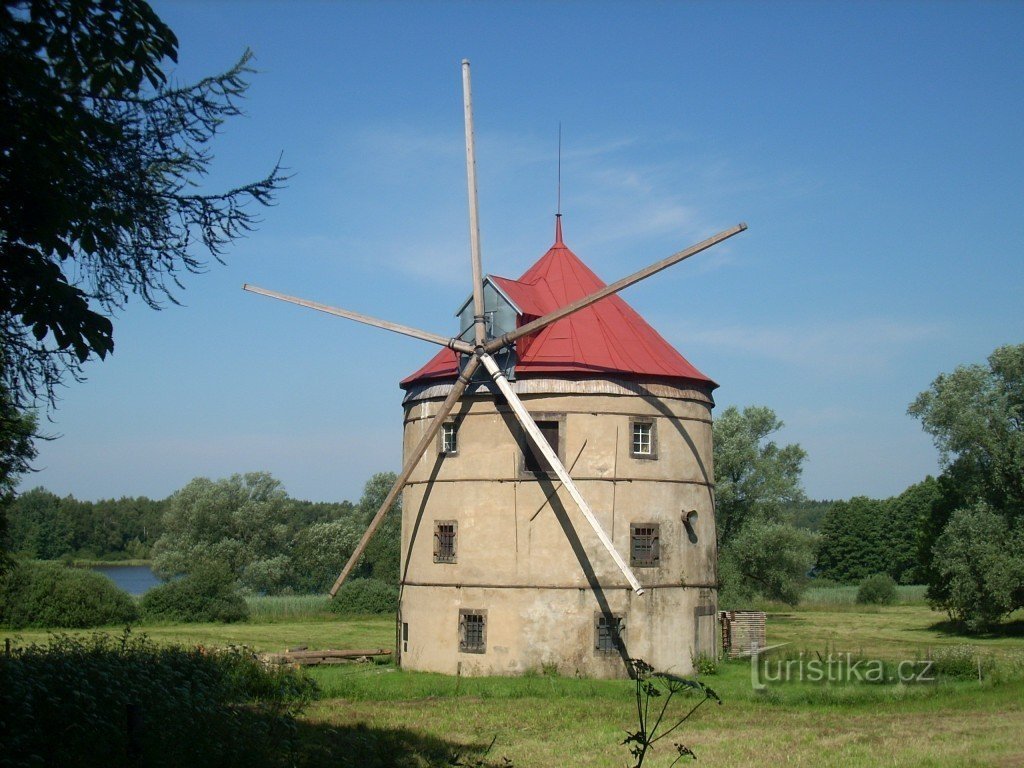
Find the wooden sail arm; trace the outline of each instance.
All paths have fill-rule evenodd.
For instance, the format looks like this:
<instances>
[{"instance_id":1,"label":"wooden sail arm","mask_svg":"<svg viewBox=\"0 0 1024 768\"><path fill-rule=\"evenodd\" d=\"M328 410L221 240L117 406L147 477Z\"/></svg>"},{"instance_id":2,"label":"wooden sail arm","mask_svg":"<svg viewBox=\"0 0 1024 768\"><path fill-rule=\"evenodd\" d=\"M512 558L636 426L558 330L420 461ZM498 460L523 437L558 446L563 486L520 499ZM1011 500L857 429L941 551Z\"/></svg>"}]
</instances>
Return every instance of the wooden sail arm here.
<instances>
[{"instance_id":1,"label":"wooden sail arm","mask_svg":"<svg viewBox=\"0 0 1024 768\"><path fill-rule=\"evenodd\" d=\"M363 314L295 297L249 284L243 284L243 290L359 322L368 325L437 344L463 354L473 354L474 346L457 338L451 338L399 324L379 319Z\"/></svg>"},{"instance_id":2,"label":"wooden sail arm","mask_svg":"<svg viewBox=\"0 0 1024 768\"><path fill-rule=\"evenodd\" d=\"M516 394L501 370L490 355L484 353L478 356L493 380L506 399L523 428L538 451L542 454L570 494L631 587L638 596L644 594L644 590L630 568L619 554L555 452L544 437L521 401Z\"/></svg>"},{"instance_id":3,"label":"wooden sail arm","mask_svg":"<svg viewBox=\"0 0 1024 768\"><path fill-rule=\"evenodd\" d=\"M432 443L448 415L454 408L480 363L479 359L475 356L468 360L465 369L430 422L428 428L410 454L394 484L364 533L329 593L332 599L361 558L368 544L423 455Z\"/></svg>"}]
</instances>

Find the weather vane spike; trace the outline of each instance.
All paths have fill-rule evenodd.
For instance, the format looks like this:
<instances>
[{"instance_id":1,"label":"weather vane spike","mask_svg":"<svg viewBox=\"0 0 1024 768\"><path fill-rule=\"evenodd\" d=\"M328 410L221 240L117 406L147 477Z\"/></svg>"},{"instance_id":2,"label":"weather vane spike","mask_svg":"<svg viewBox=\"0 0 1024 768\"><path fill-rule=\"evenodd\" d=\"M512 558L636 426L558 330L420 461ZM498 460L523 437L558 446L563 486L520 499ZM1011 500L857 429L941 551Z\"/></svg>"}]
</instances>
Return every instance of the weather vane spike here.
<instances>
[{"instance_id":1,"label":"weather vane spike","mask_svg":"<svg viewBox=\"0 0 1024 768\"><path fill-rule=\"evenodd\" d=\"M561 216L561 168L562 146L562 126L561 121L559 121L558 128L558 142L557 165L557 193L556 214L557 218Z\"/></svg>"}]
</instances>

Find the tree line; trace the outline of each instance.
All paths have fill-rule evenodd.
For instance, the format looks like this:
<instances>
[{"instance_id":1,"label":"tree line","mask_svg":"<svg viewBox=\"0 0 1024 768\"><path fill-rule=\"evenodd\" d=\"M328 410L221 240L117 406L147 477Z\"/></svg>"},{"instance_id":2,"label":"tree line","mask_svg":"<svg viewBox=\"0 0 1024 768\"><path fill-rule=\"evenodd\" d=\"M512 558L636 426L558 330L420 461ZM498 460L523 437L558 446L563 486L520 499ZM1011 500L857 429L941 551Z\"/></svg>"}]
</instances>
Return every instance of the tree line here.
<instances>
[{"instance_id":1,"label":"tree line","mask_svg":"<svg viewBox=\"0 0 1024 768\"><path fill-rule=\"evenodd\" d=\"M991 625L1024 605L1024 344L998 347L983 365L966 365L939 376L907 408L933 438L941 456L942 474L916 483L897 496L882 500L859 497L844 501L810 502L803 497L799 480L805 454L797 445L778 447L770 438L782 425L768 408L726 409L714 423L721 580L724 600L742 602L758 596L794 603L811 575L843 583L856 583L872 575L885 574L898 582L926 584L929 602L975 631Z\"/></svg>"},{"instance_id":2,"label":"tree line","mask_svg":"<svg viewBox=\"0 0 1024 768\"><path fill-rule=\"evenodd\" d=\"M807 500L800 480L806 454L798 444L780 445L772 439L784 424L769 407L726 408L714 421L715 492L722 605L740 606L762 598L795 604L812 577L849 584L883 573L899 583L926 583L930 602L976 630L991 624L1024 605L1024 345L997 348L985 366L963 366L940 376L910 405L909 413L920 419L940 449L944 469L938 478L928 477L890 499ZM292 499L273 476L258 471L219 480L197 478L165 500L154 501L143 497L87 502L37 489L21 495L9 506L6 545L16 555L39 559L151 557L156 573L166 578L187 573L206 562L227 566L241 588L254 593L325 592L346 561L395 478L388 472L370 478L358 503L317 503ZM399 580L400 501L393 506L354 574L394 585Z\"/></svg>"},{"instance_id":3,"label":"tree line","mask_svg":"<svg viewBox=\"0 0 1024 768\"><path fill-rule=\"evenodd\" d=\"M41 487L21 494L9 506L5 549L19 559L101 560L151 559L156 573L166 578L188 573L205 563L227 564L241 586L254 593L323 592L331 585L393 481L394 474L380 473L370 479L359 502L313 502L291 498L269 473L253 472L219 480L197 478L164 500L130 497L92 502L59 496ZM396 504L377 540L368 549L356 576L374 576L388 583L397 583L400 515Z\"/></svg>"}]
</instances>

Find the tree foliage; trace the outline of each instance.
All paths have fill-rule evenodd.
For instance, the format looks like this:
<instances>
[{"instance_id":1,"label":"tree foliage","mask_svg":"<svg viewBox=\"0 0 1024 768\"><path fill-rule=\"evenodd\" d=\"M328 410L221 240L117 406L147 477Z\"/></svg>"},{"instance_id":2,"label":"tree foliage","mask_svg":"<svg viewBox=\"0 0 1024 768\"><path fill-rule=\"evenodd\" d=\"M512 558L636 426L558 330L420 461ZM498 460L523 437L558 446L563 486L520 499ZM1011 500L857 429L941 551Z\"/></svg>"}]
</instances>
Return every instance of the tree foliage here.
<instances>
[{"instance_id":1,"label":"tree foliage","mask_svg":"<svg viewBox=\"0 0 1024 768\"><path fill-rule=\"evenodd\" d=\"M35 488L19 495L9 508L9 545L12 553L26 557L50 560L70 557L114 560L147 557L161 530L161 515L166 502L141 497L124 497L93 502L79 500L71 496L61 497L43 488Z\"/></svg>"},{"instance_id":2,"label":"tree foliage","mask_svg":"<svg viewBox=\"0 0 1024 768\"><path fill-rule=\"evenodd\" d=\"M936 573L946 586L945 597L939 604L949 612L951 618L965 623L968 628L977 631L993 624L1017 608L1024 607L1024 525L1019 521L1012 529L1003 516L994 512L982 502L972 507L956 511L938 539L934 548Z\"/></svg>"},{"instance_id":3,"label":"tree foliage","mask_svg":"<svg viewBox=\"0 0 1024 768\"><path fill-rule=\"evenodd\" d=\"M1024 344L999 347L988 357L988 366L976 365L959 366L950 374L940 374L926 391L921 393L909 407L908 412L920 420L925 431L932 435L945 466L959 465L961 474L975 476L978 482L975 489L991 507L1014 517L1024 513Z\"/></svg>"},{"instance_id":4,"label":"tree foliage","mask_svg":"<svg viewBox=\"0 0 1024 768\"><path fill-rule=\"evenodd\" d=\"M56 387L65 375L81 376L81 365L92 355L102 358L114 350L113 327L108 315L125 306L133 294L154 308L170 300L183 272L201 272L207 265L195 246L219 260L230 242L253 227L257 220L247 204L269 205L284 179L277 166L264 179L225 191L204 192L199 185L213 161L209 145L226 119L241 114L238 103L247 89L250 55L247 51L229 71L183 87L170 83L163 66L177 60L178 42L173 32L143 0L4 0L0 8L0 168L0 350L3 356L3 381L18 407L46 398L52 406Z\"/></svg>"},{"instance_id":5,"label":"tree foliage","mask_svg":"<svg viewBox=\"0 0 1024 768\"><path fill-rule=\"evenodd\" d=\"M258 592L275 592L284 586L290 572L288 522L292 504L278 481L266 472L252 472L216 481L198 477L170 497L162 522L164 532L153 547L154 571L163 578L190 573L202 565L224 564L245 588Z\"/></svg>"},{"instance_id":6,"label":"tree foliage","mask_svg":"<svg viewBox=\"0 0 1024 768\"><path fill-rule=\"evenodd\" d=\"M15 488L20 477L31 470L31 463L37 455L33 440L36 435L36 420L34 414L21 411L15 405L7 388L0 376L0 576L9 568L11 562L9 558L8 511L15 497ZM4 365L0 352L0 366Z\"/></svg>"},{"instance_id":7,"label":"tree foliage","mask_svg":"<svg viewBox=\"0 0 1024 768\"><path fill-rule=\"evenodd\" d=\"M883 500L855 497L847 501L834 502L822 522L820 543L817 563L819 576L842 583L854 584L873 574L883 573L901 583L911 583L918 574L919 537L939 493L937 480L929 477L895 497Z\"/></svg>"},{"instance_id":8,"label":"tree foliage","mask_svg":"<svg viewBox=\"0 0 1024 768\"><path fill-rule=\"evenodd\" d=\"M713 426L716 514L719 542L724 545L737 535L747 521L758 519L780 521L785 508L803 499L800 480L806 452L797 444L780 446L768 438L783 427L783 423L770 408L758 406L745 407L742 412L731 405L716 418Z\"/></svg>"},{"instance_id":9,"label":"tree foliage","mask_svg":"<svg viewBox=\"0 0 1024 768\"><path fill-rule=\"evenodd\" d=\"M234 575L226 565L219 563L204 563L187 575L148 590L142 598L141 607L144 618L151 620L177 622L231 622L244 621L249 615L248 606L243 597L236 589Z\"/></svg>"},{"instance_id":10,"label":"tree foliage","mask_svg":"<svg viewBox=\"0 0 1024 768\"><path fill-rule=\"evenodd\" d=\"M946 469L938 482L939 494L921 528L919 543L920 573L928 582L930 601L975 629L999 619L1010 605L1024 606L1024 596L1013 585L1012 570L1024 576L1024 564L1005 553L1015 540L1019 549L1019 531L1024 522L1024 344L999 347L988 357L987 365L961 365L950 374L941 374L912 403L907 412L920 419L924 429L933 436Z\"/></svg>"},{"instance_id":11,"label":"tree foliage","mask_svg":"<svg viewBox=\"0 0 1024 768\"><path fill-rule=\"evenodd\" d=\"M815 535L787 524L756 519L747 522L722 551L719 564L721 587L720 603L731 608L740 607L759 597L797 605L808 580L808 574L813 565L816 542Z\"/></svg>"},{"instance_id":12,"label":"tree foliage","mask_svg":"<svg viewBox=\"0 0 1024 768\"><path fill-rule=\"evenodd\" d=\"M105 576L88 570L64 567L59 564L25 562L16 564L4 577L0 577L0 623L15 627L81 628L134 622L138 617L138 611L131 597Z\"/></svg>"}]
</instances>

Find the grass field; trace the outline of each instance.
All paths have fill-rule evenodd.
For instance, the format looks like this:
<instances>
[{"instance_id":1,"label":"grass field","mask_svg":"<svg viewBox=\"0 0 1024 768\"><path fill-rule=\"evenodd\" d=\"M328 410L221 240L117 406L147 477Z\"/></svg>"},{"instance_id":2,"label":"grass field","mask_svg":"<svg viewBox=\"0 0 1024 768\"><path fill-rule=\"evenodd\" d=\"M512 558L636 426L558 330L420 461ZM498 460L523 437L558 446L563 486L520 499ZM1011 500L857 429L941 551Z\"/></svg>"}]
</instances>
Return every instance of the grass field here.
<instances>
[{"instance_id":1,"label":"grass field","mask_svg":"<svg viewBox=\"0 0 1024 768\"><path fill-rule=\"evenodd\" d=\"M680 741L692 747L703 765L756 766L780 763L799 766L1024 766L1024 617L1015 617L998 636L964 637L946 623L944 614L931 611L909 587L901 589L901 604L876 609L853 605L841 587L810 594L806 604L796 609L772 607L768 620L768 643L792 643L782 654L847 653L893 661L937 656L967 643L986 660L984 679L947 680L909 685L854 683L773 683L763 693L752 690L750 662L721 663L717 674L703 679L723 697L722 706L707 704L648 758L647 767L668 766L676 755L669 741ZM433 766L452 765L521 766L627 766L630 756L621 744L626 728L635 727L631 681L595 681L538 674L517 678L459 678L401 671L386 663L310 669L325 695L307 710L302 723L307 751L300 764L312 766ZM138 628L155 639L209 645L236 643L270 651L301 644L316 647L393 647L394 620L387 618L340 619L327 612L322 598L261 598L252 603L253 620L239 625L159 625ZM18 643L44 638L46 632L19 632Z\"/></svg>"}]
</instances>

